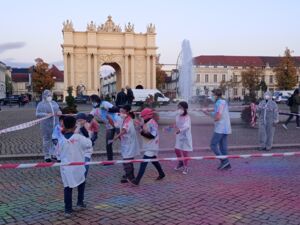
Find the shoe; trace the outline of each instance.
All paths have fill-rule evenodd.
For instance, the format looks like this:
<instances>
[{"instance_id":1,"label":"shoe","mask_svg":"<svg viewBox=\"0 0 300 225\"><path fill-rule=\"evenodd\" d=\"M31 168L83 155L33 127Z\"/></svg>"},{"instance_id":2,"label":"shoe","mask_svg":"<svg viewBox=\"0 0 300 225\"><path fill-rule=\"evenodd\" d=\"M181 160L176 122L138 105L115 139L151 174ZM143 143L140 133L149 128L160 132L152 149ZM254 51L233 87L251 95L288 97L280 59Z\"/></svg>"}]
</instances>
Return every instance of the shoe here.
<instances>
[{"instance_id":1,"label":"shoe","mask_svg":"<svg viewBox=\"0 0 300 225\"><path fill-rule=\"evenodd\" d=\"M46 159L45 160L46 163L51 163L53 161L49 158L48 158Z\"/></svg>"},{"instance_id":2,"label":"shoe","mask_svg":"<svg viewBox=\"0 0 300 225\"><path fill-rule=\"evenodd\" d=\"M266 147L262 147L257 150L261 151L266 151L267 150Z\"/></svg>"},{"instance_id":3,"label":"shoe","mask_svg":"<svg viewBox=\"0 0 300 225\"><path fill-rule=\"evenodd\" d=\"M165 174L161 175L160 175L155 179L158 180L162 180L165 176Z\"/></svg>"},{"instance_id":4,"label":"shoe","mask_svg":"<svg viewBox=\"0 0 300 225\"><path fill-rule=\"evenodd\" d=\"M76 209L83 210L81 209L86 209L87 207L88 206L84 203L78 204L77 202Z\"/></svg>"},{"instance_id":5,"label":"shoe","mask_svg":"<svg viewBox=\"0 0 300 225\"><path fill-rule=\"evenodd\" d=\"M69 210L71 211L65 211L64 215L66 218L70 218L72 215L73 210Z\"/></svg>"},{"instance_id":6,"label":"shoe","mask_svg":"<svg viewBox=\"0 0 300 225\"><path fill-rule=\"evenodd\" d=\"M225 162L227 163L222 163L219 167L220 170L227 169L231 168L231 166L229 162Z\"/></svg>"},{"instance_id":7,"label":"shoe","mask_svg":"<svg viewBox=\"0 0 300 225\"><path fill-rule=\"evenodd\" d=\"M288 129L287 125L283 124L282 123L282 127L287 130L288 130Z\"/></svg>"},{"instance_id":8,"label":"shoe","mask_svg":"<svg viewBox=\"0 0 300 225\"><path fill-rule=\"evenodd\" d=\"M188 167L184 167L183 172L181 172L185 175L187 175L189 171Z\"/></svg>"},{"instance_id":9,"label":"shoe","mask_svg":"<svg viewBox=\"0 0 300 225\"><path fill-rule=\"evenodd\" d=\"M227 170L231 169L231 165L230 164L226 166L221 170Z\"/></svg>"},{"instance_id":10,"label":"shoe","mask_svg":"<svg viewBox=\"0 0 300 225\"><path fill-rule=\"evenodd\" d=\"M139 184L139 182L135 179L128 179L126 180L134 186L138 186Z\"/></svg>"},{"instance_id":11,"label":"shoe","mask_svg":"<svg viewBox=\"0 0 300 225\"><path fill-rule=\"evenodd\" d=\"M173 169L176 171L183 169L183 164L179 162L175 168Z\"/></svg>"},{"instance_id":12,"label":"shoe","mask_svg":"<svg viewBox=\"0 0 300 225\"><path fill-rule=\"evenodd\" d=\"M128 180L126 178L122 178L120 182L123 183L128 183Z\"/></svg>"}]
</instances>

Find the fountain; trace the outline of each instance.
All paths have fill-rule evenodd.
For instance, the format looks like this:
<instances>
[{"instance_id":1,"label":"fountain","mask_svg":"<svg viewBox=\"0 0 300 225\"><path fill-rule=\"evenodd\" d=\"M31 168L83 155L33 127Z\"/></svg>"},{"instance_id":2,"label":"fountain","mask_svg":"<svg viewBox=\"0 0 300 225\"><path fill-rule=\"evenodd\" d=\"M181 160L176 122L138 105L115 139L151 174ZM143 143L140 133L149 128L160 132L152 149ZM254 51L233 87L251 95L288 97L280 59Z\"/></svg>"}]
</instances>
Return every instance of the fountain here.
<instances>
[{"instance_id":1,"label":"fountain","mask_svg":"<svg viewBox=\"0 0 300 225\"><path fill-rule=\"evenodd\" d=\"M179 98L184 99L187 103L190 98L191 98L192 94L193 86L193 60L192 53L189 41L185 39L182 43L182 49L179 58L178 62L179 80Z\"/></svg>"}]
</instances>

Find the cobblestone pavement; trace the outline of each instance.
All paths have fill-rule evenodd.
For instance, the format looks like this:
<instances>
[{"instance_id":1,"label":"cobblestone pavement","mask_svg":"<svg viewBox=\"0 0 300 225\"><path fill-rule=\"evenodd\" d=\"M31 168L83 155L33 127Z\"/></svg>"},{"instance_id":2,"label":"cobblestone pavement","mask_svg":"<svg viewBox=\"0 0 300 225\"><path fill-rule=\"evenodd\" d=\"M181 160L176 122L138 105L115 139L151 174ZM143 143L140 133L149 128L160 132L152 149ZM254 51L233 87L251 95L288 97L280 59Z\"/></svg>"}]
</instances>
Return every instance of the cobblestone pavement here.
<instances>
[{"instance_id":1,"label":"cobblestone pavement","mask_svg":"<svg viewBox=\"0 0 300 225\"><path fill-rule=\"evenodd\" d=\"M0 155L32 154L37 153L42 153L42 146L39 125L27 129L0 135ZM5 108L0 113L0 129L5 128L35 119L35 110L31 107L17 108L19 107L14 107L10 108ZM229 146L250 145L258 145L258 140L257 136L258 130L245 127L241 124L237 125L233 125L233 134L229 136ZM194 147L208 147L210 141L213 129L213 124L208 125L192 125L193 143ZM280 125L276 130L274 140L274 144L291 144L299 143L300 130L296 128L295 124L293 123L289 125L290 130L286 131ZM160 148L173 148L175 141L174 134L168 133L160 132ZM105 151L105 133L103 125L100 130L99 137L95 146L95 151ZM86 105L81 105L78 109L87 112L90 110L90 106ZM119 145L117 141L114 146L116 153ZM165 108L170 109L176 107L175 105L171 106Z\"/></svg>"},{"instance_id":2,"label":"cobblestone pavement","mask_svg":"<svg viewBox=\"0 0 300 225\"><path fill-rule=\"evenodd\" d=\"M218 164L217 160L195 161L190 162L191 170L188 175L184 175L180 172L174 171L175 162L163 162L162 165L167 176L163 181L155 181L156 172L150 164L139 187L133 187L128 184L122 184L118 181L123 173L121 165L109 166L91 166L88 176L86 190L86 196L85 200L88 205L87 209L75 212L71 218L65 218L63 212L63 189L59 172L59 168L0 170L0 224L38 225L45 224L89 224L122 225L165 224L169 225L178 224L184 225L201 224L249 224L253 225L264 224L289 224L293 225L300 224L300 201L299 197L300 189L300 168L299 157L292 157L280 158L269 158L241 159L231 160L232 169L228 171L218 171L216 168ZM169 153L162 153L161 157L174 156ZM9 162L19 162L21 161L5 161ZM76 192L73 195L74 202ZM136 170L139 165L135 164ZM32 162L27 160L22 162Z\"/></svg>"}]
</instances>

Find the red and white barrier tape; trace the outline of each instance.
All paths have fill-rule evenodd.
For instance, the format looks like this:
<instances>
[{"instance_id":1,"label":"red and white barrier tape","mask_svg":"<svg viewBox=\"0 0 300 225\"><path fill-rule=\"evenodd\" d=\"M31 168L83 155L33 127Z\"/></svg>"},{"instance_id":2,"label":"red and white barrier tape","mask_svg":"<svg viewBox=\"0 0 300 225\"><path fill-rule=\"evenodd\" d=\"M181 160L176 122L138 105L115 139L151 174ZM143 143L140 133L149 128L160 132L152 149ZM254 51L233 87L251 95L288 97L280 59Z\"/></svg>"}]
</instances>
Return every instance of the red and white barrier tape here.
<instances>
[{"instance_id":1,"label":"red and white barrier tape","mask_svg":"<svg viewBox=\"0 0 300 225\"><path fill-rule=\"evenodd\" d=\"M11 127L0 130L0 134L8 133L11 132L20 130L28 128L33 126L36 125L42 121L51 117L53 116L47 116L45 117L31 121L24 123Z\"/></svg>"},{"instance_id":2,"label":"red and white barrier tape","mask_svg":"<svg viewBox=\"0 0 300 225\"><path fill-rule=\"evenodd\" d=\"M0 169L11 169L32 168L44 168L48 167L67 166L71 166L94 165L110 165L126 163L136 163L147 162L164 161L168 161L191 160L204 160L227 159L242 159L249 158L272 157L277 157L296 156L300 156L300 152L287 152L283 153L268 153L248 154L238 155L216 156L201 156L185 157L179 158L175 157L169 158L145 159L123 160L106 161L84 162L57 163L38 163L16 164L0 164Z\"/></svg>"}]
</instances>

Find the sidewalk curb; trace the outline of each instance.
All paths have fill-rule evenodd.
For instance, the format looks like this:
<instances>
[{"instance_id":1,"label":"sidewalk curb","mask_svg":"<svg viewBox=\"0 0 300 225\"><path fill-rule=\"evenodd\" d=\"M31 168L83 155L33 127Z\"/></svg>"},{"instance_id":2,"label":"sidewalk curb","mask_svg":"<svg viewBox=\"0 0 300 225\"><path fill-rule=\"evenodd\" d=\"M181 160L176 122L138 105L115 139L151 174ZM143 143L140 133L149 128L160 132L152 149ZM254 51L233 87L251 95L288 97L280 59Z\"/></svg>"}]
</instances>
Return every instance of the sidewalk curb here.
<instances>
[{"instance_id":1,"label":"sidewalk curb","mask_svg":"<svg viewBox=\"0 0 300 225\"><path fill-rule=\"evenodd\" d=\"M37 154L27 154L7 155L0 155L0 160L11 160L30 159L41 159L43 158L43 154L39 153ZM251 150L253 151L258 150L259 146L257 145L243 145L241 146L229 146L229 151L247 150ZM273 145L273 149L279 149L286 148L286 149L299 147L299 152L300 150L300 143L298 144L294 143L296 144L275 144ZM210 147L195 147L193 152L204 151L210 151ZM174 152L174 150L170 148L163 148L159 150L161 154ZM105 156L107 152L101 151L96 151L92 154L95 156ZM114 153L114 155L120 155L119 151L118 153Z\"/></svg>"}]
</instances>

